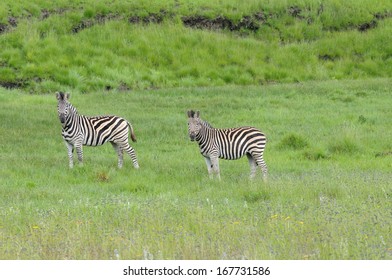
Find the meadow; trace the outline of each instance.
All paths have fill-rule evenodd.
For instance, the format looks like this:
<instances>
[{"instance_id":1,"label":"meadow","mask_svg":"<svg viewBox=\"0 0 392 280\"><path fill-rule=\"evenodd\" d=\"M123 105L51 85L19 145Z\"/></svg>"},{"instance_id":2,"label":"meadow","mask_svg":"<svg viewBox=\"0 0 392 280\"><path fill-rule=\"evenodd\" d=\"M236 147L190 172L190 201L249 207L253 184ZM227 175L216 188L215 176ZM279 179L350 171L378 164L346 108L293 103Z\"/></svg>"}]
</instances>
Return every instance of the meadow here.
<instances>
[{"instance_id":1,"label":"meadow","mask_svg":"<svg viewBox=\"0 0 392 280\"><path fill-rule=\"evenodd\" d=\"M392 144L391 117L392 51L390 42L392 9L392 1L350 0L237 1L233 0L162 1L88 0L33 1L3 0L0 7L0 259L296 259L392 259ZM84 165L69 169L66 149L61 136L61 127L57 114L55 91L71 92L71 103L84 115L114 114L126 118L133 124L138 142L133 144L141 169L135 170L127 156L121 171L117 167L117 157L111 145L84 148ZM260 178L250 182L248 160L220 161L222 181L210 180L197 144L188 140L186 111L190 109L201 110L201 116L217 128L251 125L260 128L269 137L264 157L269 168L269 177L266 183Z\"/></svg>"},{"instance_id":2,"label":"meadow","mask_svg":"<svg viewBox=\"0 0 392 280\"><path fill-rule=\"evenodd\" d=\"M113 113L130 119L139 142L133 144L140 161L140 170L133 169L130 159L126 157L123 169L117 170L116 154L110 145L93 148L85 147L85 165L69 169L65 145L62 140L54 95L29 95L19 91L0 90L1 137L0 186L0 255L2 259L392 259L391 221L392 168L389 121L391 116L390 78L361 81L335 81L253 87L217 87L107 93L107 91L71 96L71 100L81 113L88 115ZM269 141L265 155L269 170L269 180L265 184L261 177L250 182L247 160L221 161L222 181L210 180L196 144L188 139L186 109L199 109L203 117L217 127L227 127L245 124L257 126L267 134Z\"/></svg>"}]
</instances>

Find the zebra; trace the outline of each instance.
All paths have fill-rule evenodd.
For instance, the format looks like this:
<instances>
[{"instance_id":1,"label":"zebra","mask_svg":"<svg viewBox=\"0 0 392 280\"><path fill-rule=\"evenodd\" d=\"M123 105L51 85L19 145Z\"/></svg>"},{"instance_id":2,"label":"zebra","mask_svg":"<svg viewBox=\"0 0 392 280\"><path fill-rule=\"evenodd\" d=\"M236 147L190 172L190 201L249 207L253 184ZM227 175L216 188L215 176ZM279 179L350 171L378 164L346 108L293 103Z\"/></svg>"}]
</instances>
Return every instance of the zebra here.
<instances>
[{"instance_id":1,"label":"zebra","mask_svg":"<svg viewBox=\"0 0 392 280\"><path fill-rule=\"evenodd\" d=\"M267 178L267 166L263 158L263 155L267 140L265 134L256 128L248 126L225 129L220 129L214 128L207 122L201 119L200 118L200 112L191 110L187 112L188 116L188 133L191 141L196 141L199 146L201 154L204 156L210 178L212 178L215 174L220 180L219 158L223 159L232 160L238 159L246 155L250 165L250 178L254 179L256 172L258 166L261 170L265 182Z\"/></svg>"},{"instance_id":2,"label":"zebra","mask_svg":"<svg viewBox=\"0 0 392 280\"><path fill-rule=\"evenodd\" d=\"M128 139L128 132L130 131L131 138L133 142L137 142L132 125L126 119L116 116L98 116L90 117L79 115L76 108L69 102L70 93L56 92L56 97L58 101L58 114L62 127L62 136L67 147L69 160L69 167L73 169L73 151L75 147L80 165L83 163L83 153L82 146L99 146L109 141L118 154L118 167L122 169L123 161L123 152L126 151L132 159L133 165L136 169L139 167L135 151L129 144Z\"/></svg>"}]
</instances>

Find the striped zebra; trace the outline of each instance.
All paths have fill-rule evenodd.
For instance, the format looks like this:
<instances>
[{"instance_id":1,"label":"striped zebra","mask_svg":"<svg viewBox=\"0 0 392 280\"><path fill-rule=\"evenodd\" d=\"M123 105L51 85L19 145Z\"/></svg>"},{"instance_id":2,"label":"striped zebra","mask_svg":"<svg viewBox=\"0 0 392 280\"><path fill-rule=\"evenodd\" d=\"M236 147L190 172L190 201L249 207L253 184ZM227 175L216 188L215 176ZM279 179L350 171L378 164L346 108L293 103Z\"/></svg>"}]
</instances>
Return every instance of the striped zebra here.
<instances>
[{"instance_id":1,"label":"striped zebra","mask_svg":"<svg viewBox=\"0 0 392 280\"><path fill-rule=\"evenodd\" d=\"M58 102L58 114L62 127L62 135L68 150L69 163L69 167L73 169L73 151L75 147L79 162L83 163L83 153L82 146L98 146L108 142L110 142L118 154L118 167L121 168L123 164L123 152L125 151L131 156L134 168L139 168L137 158L134 149L129 145L128 138L128 132L130 131L132 141L136 143L136 138L131 124L123 118L115 116L100 116L90 117L79 115L76 109L68 100L70 96L70 93L57 92L56 95Z\"/></svg>"},{"instance_id":2,"label":"striped zebra","mask_svg":"<svg viewBox=\"0 0 392 280\"><path fill-rule=\"evenodd\" d=\"M188 131L191 142L196 140L200 148L200 152L204 156L210 177L212 177L215 173L220 180L219 158L224 159L233 160L238 159L246 155L249 161L251 170L249 178L254 179L256 172L258 166L261 170L265 181L267 177L267 166L263 158L264 149L266 144L266 136L259 130L253 127L243 127L224 129L213 128L210 124L200 118L200 111L194 112L193 110L188 112Z\"/></svg>"}]
</instances>

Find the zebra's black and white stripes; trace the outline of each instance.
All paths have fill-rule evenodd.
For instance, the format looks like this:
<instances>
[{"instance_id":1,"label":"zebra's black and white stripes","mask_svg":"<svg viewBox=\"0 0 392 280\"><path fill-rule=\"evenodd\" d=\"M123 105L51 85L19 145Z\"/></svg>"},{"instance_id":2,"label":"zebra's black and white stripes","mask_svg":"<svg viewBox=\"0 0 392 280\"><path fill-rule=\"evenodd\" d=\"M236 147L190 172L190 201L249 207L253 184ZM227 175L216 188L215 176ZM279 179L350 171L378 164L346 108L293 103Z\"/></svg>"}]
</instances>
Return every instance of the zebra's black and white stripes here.
<instances>
[{"instance_id":1,"label":"zebra's black and white stripes","mask_svg":"<svg viewBox=\"0 0 392 280\"><path fill-rule=\"evenodd\" d=\"M191 141L195 141L196 140L199 145L201 154L204 156L210 176L211 176L215 173L220 179L219 158L231 160L238 159L247 154L251 170L250 177L254 178L258 166L261 170L265 180L267 176L267 166L263 158L263 155L266 143L266 136L259 130L253 127L242 127L226 129L216 129L199 117L200 112L188 111L188 131Z\"/></svg>"},{"instance_id":2,"label":"zebra's black and white stripes","mask_svg":"<svg viewBox=\"0 0 392 280\"><path fill-rule=\"evenodd\" d=\"M79 162L82 163L83 159L82 145L93 146L98 146L108 142L110 142L118 154L118 167L121 168L123 164L123 151L127 152L131 157L134 168L139 168L137 158L134 149L129 145L128 138L128 133L130 132L132 141L136 142L136 138L131 124L123 118L115 116L104 116L90 117L79 115L75 107L68 101L69 97L68 93L57 92L56 95L58 102L58 113L60 121L62 125L62 135L68 150L69 162L69 166L73 168L73 150L76 149Z\"/></svg>"}]
</instances>

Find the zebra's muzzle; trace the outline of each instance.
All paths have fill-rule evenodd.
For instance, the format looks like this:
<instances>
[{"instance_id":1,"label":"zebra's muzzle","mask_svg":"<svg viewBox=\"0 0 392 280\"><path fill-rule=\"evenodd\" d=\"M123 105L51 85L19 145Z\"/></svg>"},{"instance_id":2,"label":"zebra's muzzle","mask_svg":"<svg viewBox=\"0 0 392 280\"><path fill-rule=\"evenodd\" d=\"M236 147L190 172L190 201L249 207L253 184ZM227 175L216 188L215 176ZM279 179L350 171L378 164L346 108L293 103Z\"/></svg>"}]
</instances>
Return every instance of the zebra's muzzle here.
<instances>
[{"instance_id":1,"label":"zebra's muzzle","mask_svg":"<svg viewBox=\"0 0 392 280\"><path fill-rule=\"evenodd\" d=\"M65 116L61 115L59 117L61 124L65 124L66 120Z\"/></svg>"}]
</instances>

